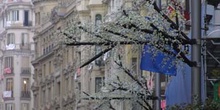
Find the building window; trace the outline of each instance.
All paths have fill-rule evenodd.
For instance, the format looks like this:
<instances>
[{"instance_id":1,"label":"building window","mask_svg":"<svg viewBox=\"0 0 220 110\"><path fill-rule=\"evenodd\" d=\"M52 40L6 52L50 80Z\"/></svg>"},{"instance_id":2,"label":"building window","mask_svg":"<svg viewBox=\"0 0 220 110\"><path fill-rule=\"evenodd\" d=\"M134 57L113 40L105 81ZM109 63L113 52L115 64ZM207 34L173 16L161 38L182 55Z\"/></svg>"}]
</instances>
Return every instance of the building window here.
<instances>
[{"instance_id":1,"label":"building window","mask_svg":"<svg viewBox=\"0 0 220 110\"><path fill-rule=\"evenodd\" d=\"M99 25L100 25L102 21L102 17L101 14L96 14L95 17L95 27L99 27ZM96 65L99 66L103 66L104 65L103 62L104 64L103 59L101 56L100 58L98 58L95 62ZM95 46L95 53L98 54L102 51L102 48L99 46ZM100 29L98 28L95 30L98 31L97 29Z\"/></svg>"},{"instance_id":2,"label":"building window","mask_svg":"<svg viewBox=\"0 0 220 110\"><path fill-rule=\"evenodd\" d=\"M82 59L81 56L81 52L78 52L79 64L80 66L81 64Z\"/></svg>"},{"instance_id":3,"label":"building window","mask_svg":"<svg viewBox=\"0 0 220 110\"><path fill-rule=\"evenodd\" d=\"M70 60L69 57L69 50L67 48L66 52L66 56L67 64L68 64Z\"/></svg>"},{"instance_id":4,"label":"building window","mask_svg":"<svg viewBox=\"0 0 220 110\"><path fill-rule=\"evenodd\" d=\"M23 78L22 80L22 84L21 97L24 98L30 98L30 83L29 78Z\"/></svg>"},{"instance_id":5,"label":"building window","mask_svg":"<svg viewBox=\"0 0 220 110\"><path fill-rule=\"evenodd\" d=\"M8 33L7 36L7 45L11 44L15 44L15 34L13 33Z\"/></svg>"},{"instance_id":6,"label":"building window","mask_svg":"<svg viewBox=\"0 0 220 110\"><path fill-rule=\"evenodd\" d=\"M27 103L22 103L21 106L21 110L29 110L29 104Z\"/></svg>"},{"instance_id":7,"label":"building window","mask_svg":"<svg viewBox=\"0 0 220 110\"><path fill-rule=\"evenodd\" d=\"M100 77L96 77L95 80L95 90L96 94L98 92L100 92L102 86L104 86L104 78Z\"/></svg>"},{"instance_id":8,"label":"building window","mask_svg":"<svg viewBox=\"0 0 220 110\"><path fill-rule=\"evenodd\" d=\"M66 90L65 88L66 94L67 94L70 89L69 88L69 77L67 77L66 80L66 85L65 83Z\"/></svg>"},{"instance_id":9,"label":"building window","mask_svg":"<svg viewBox=\"0 0 220 110\"><path fill-rule=\"evenodd\" d=\"M21 45L24 46L28 44L29 42L29 34L27 33L22 33L21 40Z\"/></svg>"},{"instance_id":10,"label":"building window","mask_svg":"<svg viewBox=\"0 0 220 110\"><path fill-rule=\"evenodd\" d=\"M57 82L57 96L60 97L61 93L61 87L60 82Z\"/></svg>"},{"instance_id":11,"label":"building window","mask_svg":"<svg viewBox=\"0 0 220 110\"><path fill-rule=\"evenodd\" d=\"M13 10L9 13L8 13L7 17L7 21L19 21L19 10Z\"/></svg>"},{"instance_id":12,"label":"building window","mask_svg":"<svg viewBox=\"0 0 220 110\"><path fill-rule=\"evenodd\" d=\"M79 94L81 93L81 84L82 83L78 82L78 86Z\"/></svg>"},{"instance_id":13,"label":"building window","mask_svg":"<svg viewBox=\"0 0 220 110\"><path fill-rule=\"evenodd\" d=\"M41 23L41 16L40 12L37 12L36 21L38 25Z\"/></svg>"},{"instance_id":14,"label":"building window","mask_svg":"<svg viewBox=\"0 0 220 110\"><path fill-rule=\"evenodd\" d=\"M102 17L101 14L97 14L96 16L95 14L95 25L98 26L100 25L102 21Z\"/></svg>"},{"instance_id":15,"label":"building window","mask_svg":"<svg viewBox=\"0 0 220 110\"><path fill-rule=\"evenodd\" d=\"M14 64L13 66L14 62L13 64L14 60L13 62L13 57L5 57L4 59L5 65L3 66L5 66L4 70L4 74L8 74L13 73L13 68Z\"/></svg>"},{"instance_id":16,"label":"building window","mask_svg":"<svg viewBox=\"0 0 220 110\"><path fill-rule=\"evenodd\" d=\"M15 107L13 103L6 103L5 106L5 110L15 110Z\"/></svg>"},{"instance_id":17,"label":"building window","mask_svg":"<svg viewBox=\"0 0 220 110\"><path fill-rule=\"evenodd\" d=\"M43 67L43 76L47 75L46 74L46 64L44 64Z\"/></svg>"},{"instance_id":18,"label":"building window","mask_svg":"<svg viewBox=\"0 0 220 110\"><path fill-rule=\"evenodd\" d=\"M6 91L13 91L13 78L7 78L6 81Z\"/></svg>"},{"instance_id":19,"label":"building window","mask_svg":"<svg viewBox=\"0 0 220 110\"><path fill-rule=\"evenodd\" d=\"M29 78L23 78L22 81L22 91L29 91L31 89L29 87L30 83Z\"/></svg>"},{"instance_id":20,"label":"building window","mask_svg":"<svg viewBox=\"0 0 220 110\"><path fill-rule=\"evenodd\" d=\"M52 70L52 65L50 60L49 62L49 74L51 74Z\"/></svg>"},{"instance_id":21,"label":"building window","mask_svg":"<svg viewBox=\"0 0 220 110\"><path fill-rule=\"evenodd\" d=\"M111 0L111 10L114 11L115 9L115 0Z\"/></svg>"},{"instance_id":22,"label":"building window","mask_svg":"<svg viewBox=\"0 0 220 110\"><path fill-rule=\"evenodd\" d=\"M24 10L24 23L23 21L24 26L29 26L29 10Z\"/></svg>"},{"instance_id":23,"label":"building window","mask_svg":"<svg viewBox=\"0 0 220 110\"><path fill-rule=\"evenodd\" d=\"M5 67L13 67L13 57L5 57Z\"/></svg>"},{"instance_id":24,"label":"building window","mask_svg":"<svg viewBox=\"0 0 220 110\"><path fill-rule=\"evenodd\" d=\"M47 97L48 101L51 101L51 96L52 92L51 94L51 88L48 88L48 96L47 94L48 98Z\"/></svg>"},{"instance_id":25,"label":"building window","mask_svg":"<svg viewBox=\"0 0 220 110\"><path fill-rule=\"evenodd\" d=\"M11 20L14 21L19 21L19 10L14 10L10 13L12 13L11 16Z\"/></svg>"},{"instance_id":26,"label":"building window","mask_svg":"<svg viewBox=\"0 0 220 110\"><path fill-rule=\"evenodd\" d=\"M6 91L11 91L11 97L13 97L13 78L7 78L6 81Z\"/></svg>"},{"instance_id":27,"label":"building window","mask_svg":"<svg viewBox=\"0 0 220 110\"><path fill-rule=\"evenodd\" d=\"M41 104L45 105L46 103L46 91L44 89L42 92L42 101L43 103Z\"/></svg>"}]
</instances>

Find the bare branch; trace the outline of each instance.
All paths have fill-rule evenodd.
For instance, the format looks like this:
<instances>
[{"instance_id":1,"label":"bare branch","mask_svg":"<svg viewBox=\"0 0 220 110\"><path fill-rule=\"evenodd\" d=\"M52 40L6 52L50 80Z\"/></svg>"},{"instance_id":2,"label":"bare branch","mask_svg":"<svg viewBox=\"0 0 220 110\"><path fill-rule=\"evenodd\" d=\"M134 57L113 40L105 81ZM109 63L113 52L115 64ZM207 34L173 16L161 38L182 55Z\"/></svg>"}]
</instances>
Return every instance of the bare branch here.
<instances>
[{"instance_id":1,"label":"bare branch","mask_svg":"<svg viewBox=\"0 0 220 110\"><path fill-rule=\"evenodd\" d=\"M112 105L110 101L109 102L110 107L109 108L113 110L116 110Z\"/></svg>"},{"instance_id":2,"label":"bare branch","mask_svg":"<svg viewBox=\"0 0 220 110\"><path fill-rule=\"evenodd\" d=\"M100 57L101 56L103 55L114 48L116 46L113 46L109 48L104 50L105 51L101 51L100 53L93 57L82 65L79 67L81 68L89 64Z\"/></svg>"},{"instance_id":3,"label":"bare branch","mask_svg":"<svg viewBox=\"0 0 220 110\"><path fill-rule=\"evenodd\" d=\"M149 110L149 108L148 108L141 103L141 102L137 100L136 102L146 110Z\"/></svg>"}]
</instances>

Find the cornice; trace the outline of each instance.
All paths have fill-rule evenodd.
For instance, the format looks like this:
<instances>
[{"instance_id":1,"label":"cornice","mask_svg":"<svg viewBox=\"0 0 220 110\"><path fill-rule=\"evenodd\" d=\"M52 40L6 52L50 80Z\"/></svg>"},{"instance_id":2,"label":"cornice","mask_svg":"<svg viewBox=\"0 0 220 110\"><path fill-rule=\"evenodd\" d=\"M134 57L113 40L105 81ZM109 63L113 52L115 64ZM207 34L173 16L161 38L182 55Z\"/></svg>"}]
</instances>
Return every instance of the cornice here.
<instances>
[{"instance_id":1,"label":"cornice","mask_svg":"<svg viewBox=\"0 0 220 110\"><path fill-rule=\"evenodd\" d=\"M48 2L59 1L57 0L32 0L32 3L35 5L39 3L44 3Z\"/></svg>"},{"instance_id":2,"label":"cornice","mask_svg":"<svg viewBox=\"0 0 220 110\"><path fill-rule=\"evenodd\" d=\"M47 32L48 32L48 30L53 28L55 25L53 23L49 22L48 23L43 25L39 27L38 28L40 29L36 29L36 33L37 31L36 35L37 33L36 37L42 35Z\"/></svg>"},{"instance_id":3,"label":"cornice","mask_svg":"<svg viewBox=\"0 0 220 110\"><path fill-rule=\"evenodd\" d=\"M102 0L102 3L106 3L105 4L109 2L111 0Z\"/></svg>"},{"instance_id":4,"label":"cornice","mask_svg":"<svg viewBox=\"0 0 220 110\"><path fill-rule=\"evenodd\" d=\"M89 9L94 10L99 10L106 11L102 9L105 9L106 5L104 4L91 4L87 6Z\"/></svg>"},{"instance_id":5,"label":"cornice","mask_svg":"<svg viewBox=\"0 0 220 110\"><path fill-rule=\"evenodd\" d=\"M5 27L5 30L14 29L20 29L33 30L35 28L32 26L26 26L20 25L22 26L11 26Z\"/></svg>"},{"instance_id":6,"label":"cornice","mask_svg":"<svg viewBox=\"0 0 220 110\"><path fill-rule=\"evenodd\" d=\"M15 49L13 50L3 50L3 55L5 56L18 55L30 56L35 52L32 50L25 50Z\"/></svg>"},{"instance_id":7,"label":"cornice","mask_svg":"<svg viewBox=\"0 0 220 110\"><path fill-rule=\"evenodd\" d=\"M50 51L50 52L44 55L42 55L34 60L33 62L32 60L32 65L36 65L40 63L38 62L41 62L47 59L48 58L52 57L54 55L54 51Z\"/></svg>"},{"instance_id":8,"label":"cornice","mask_svg":"<svg viewBox=\"0 0 220 110\"><path fill-rule=\"evenodd\" d=\"M66 9L66 11L64 15L58 15L60 16L64 16L61 18L66 18L67 17L71 14L75 12L76 12L77 8L76 9L77 5L76 4L78 3L73 3L67 7L60 7L61 10L62 8Z\"/></svg>"},{"instance_id":9,"label":"cornice","mask_svg":"<svg viewBox=\"0 0 220 110\"><path fill-rule=\"evenodd\" d=\"M18 6L30 6L30 9L33 5L32 6L31 2L11 2L13 3L8 3L6 4L7 8L10 8L14 6L20 8L22 8Z\"/></svg>"}]
</instances>

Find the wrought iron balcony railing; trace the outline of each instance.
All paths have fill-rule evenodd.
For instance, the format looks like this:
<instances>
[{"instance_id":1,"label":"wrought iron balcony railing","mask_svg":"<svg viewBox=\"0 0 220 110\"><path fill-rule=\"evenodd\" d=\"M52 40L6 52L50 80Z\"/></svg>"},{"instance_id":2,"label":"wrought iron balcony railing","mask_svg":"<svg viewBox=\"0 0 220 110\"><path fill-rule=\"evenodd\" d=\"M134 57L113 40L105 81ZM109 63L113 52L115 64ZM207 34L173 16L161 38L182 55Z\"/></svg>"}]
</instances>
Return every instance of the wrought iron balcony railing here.
<instances>
[{"instance_id":1,"label":"wrought iron balcony railing","mask_svg":"<svg viewBox=\"0 0 220 110\"><path fill-rule=\"evenodd\" d=\"M21 70L21 74L31 74L31 68L29 67L22 67Z\"/></svg>"},{"instance_id":2,"label":"wrought iron balcony railing","mask_svg":"<svg viewBox=\"0 0 220 110\"><path fill-rule=\"evenodd\" d=\"M30 91L21 91L21 98L31 98L31 94Z\"/></svg>"}]
</instances>

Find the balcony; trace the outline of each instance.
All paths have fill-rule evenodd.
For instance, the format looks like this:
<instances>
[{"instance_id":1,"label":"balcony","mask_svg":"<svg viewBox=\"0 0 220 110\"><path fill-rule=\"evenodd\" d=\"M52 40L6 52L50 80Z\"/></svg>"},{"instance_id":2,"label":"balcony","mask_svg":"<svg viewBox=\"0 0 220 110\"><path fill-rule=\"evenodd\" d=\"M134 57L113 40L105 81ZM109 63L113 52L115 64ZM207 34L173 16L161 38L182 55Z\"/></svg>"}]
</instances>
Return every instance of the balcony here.
<instances>
[{"instance_id":1,"label":"balcony","mask_svg":"<svg viewBox=\"0 0 220 110\"><path fill-rule=\"evenodd\" d=\"M29 67L21 67L21 74L24 75L30 75L31 73L31 68Z\"/></svg>"},{"instance_id":2,"label":"balcony","mask_svg":"<svg viewBox=\"0 0 220 110\"><path fill-rule=\"evenodd\" d=\"M30 50L31 49L31 45L28 43L23 43L25 44L20 44L20 49L23 50Z\"/></svg>"},{"instance_id":3,"label":"balcony","mask_svg":"<svg viewBox=\"0 0 220 110\"><path fill-rule=\"evenodd\" d=\"M7 28L14 27L21 27L26 26L24 27L29 27L33 26L33 25L32 21L8 21L6 22L6 26Z\"/></svg>"},{"instance_id":4,"label":"balcony","mask_svg":"<svg viewBox=\"0 0 220 110\"><path fill-rule=\"evenodd\" d=\"M7 21L6 23L6 27L22 27L23 25L21 21Z\"/></svg>"},{"instance_id":5,"label":"balcony","mask_svg":"<svg viewBox=\"0 0 220 110\"><path fill-rule=\"evenodd\" d=\"M7 67L5 68L4 69L4 76L9 76L14 75L13 71L13 67Z\"/></svg>"},{"instance_id":6,"label":"balcony","mask_svg":"<svg viewBox=\"0 0 220 110\"><path fill-rule=\"evenodd\" d=\"M14 44L9 44L5 46L5 50L12 50L16 49L16 45Z\"/></svg>"},{"instance_id":7,"label":"balcony","mask_svg":"<svg viewBox=\"0 0 220 110\"><path fill-rule=\"evenodd\" d=\"M31 92L29 91L21 91L21 100L30 100L31 96Z\"/></svg>"},{"instance_id":8,"label":"balcony","mask_svg":"<svg viewBox=\"0 0 220 110\"><path fill-rule=\"evenodd\" d=\"M3 94L3 99L6 100L14 100L13 95L13 91L4 91Z\"/></svg>"},{"instance_id":9,"label":"balcony","mask_svg":"<svg viewBox=\"0 0 220 110\"><path fill-rule=\"evenodd\" d=\"M28 26L26 27L31 26L32 26L32 21L24 21L23 24L23 26Z\"/></svg>"}]
</instances>

